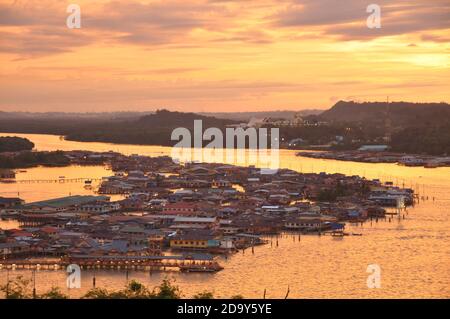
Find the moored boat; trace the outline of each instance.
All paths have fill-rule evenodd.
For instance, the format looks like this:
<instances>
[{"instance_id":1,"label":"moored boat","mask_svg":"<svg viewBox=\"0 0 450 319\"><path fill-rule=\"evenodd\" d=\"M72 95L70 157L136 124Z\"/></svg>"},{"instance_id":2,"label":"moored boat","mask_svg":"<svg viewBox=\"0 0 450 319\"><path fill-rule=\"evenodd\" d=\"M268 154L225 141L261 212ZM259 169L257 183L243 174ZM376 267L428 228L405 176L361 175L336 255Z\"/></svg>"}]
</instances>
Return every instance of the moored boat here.
<instances>
[{"instance_id":1,"label":"moored boat","mask_svg":"<svg viewBox=\"0 0 450 319\"><path fill-rule=\"evenodd\" d=\"M224 269L222 266L220 266L217 262L213 262L211 263L191 264L180 265L180 271L185 272L217 272Z\"/></svg>"}]
</instances>

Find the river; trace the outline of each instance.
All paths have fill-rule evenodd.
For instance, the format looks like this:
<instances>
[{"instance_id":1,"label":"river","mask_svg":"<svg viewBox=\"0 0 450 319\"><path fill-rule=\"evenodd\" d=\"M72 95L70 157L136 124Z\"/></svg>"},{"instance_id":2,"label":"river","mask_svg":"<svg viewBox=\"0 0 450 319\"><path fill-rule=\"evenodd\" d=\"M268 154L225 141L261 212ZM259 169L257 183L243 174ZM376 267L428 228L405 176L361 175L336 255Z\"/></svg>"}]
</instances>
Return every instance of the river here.
<instances>
[{"instance_id":1,"label":"river","mask_svg":"<svg viewBox=\"0 0 450 319\"><path fill-rule=\"evenodd\" d=\"M357 175L389 181L402 186L415 188L422 199L415 207L408 208L404 217L369 222L362 225L347 225L348 232L363 233L362 237L352 236L338 239L327 236L302 236L300 241L296 235L285 234L277 239L271 238L272 244L256 247L253 255L250 250L219 261L226 269L215 274L195 274L130 272L127 279L137 279L152 287L159 284L162 278L167 275L175 280L186 298L205 290L212 291L216 297L227 297L238 294L248 298L261 298L266 288L266 298L284 298L289 286L289 298L450 298L450 168L427 169L422 167L406 167L393 164L379 164L348 162L297 157L294 150L280 150L280 167L303 172L324 172ZM152 156L171 155L170 147L75 142L63 140L59 136L32 134L0 134L0 136L9 135L25 137L34 142L37 150L69 150L116 151L126 154L136 154ZM90 192L81 185L69 184L53 184L0 184L0 197L19 193L28 201ZM101 167L82 167L72 166L64 168L34 168L18 174L18 179L32 179L39 176L94 177L108 176L112 173ZM124 272L96 271L96 286L112 289L122 288L127 280ZM65 272L38 271L36 278L38 292L54 286L65 287ZM381 288L369 289L367 285L367 266L374 263L381 267ZM82 275L82 288L78 290L62 290L74 297L80 296L92 287L93 272L84 271ZM31 278L30 271L15 271L8 273L10 277L21 275ZM6 271L0 271L0 286L6 282Z\"/></svg>"}]
</instances>

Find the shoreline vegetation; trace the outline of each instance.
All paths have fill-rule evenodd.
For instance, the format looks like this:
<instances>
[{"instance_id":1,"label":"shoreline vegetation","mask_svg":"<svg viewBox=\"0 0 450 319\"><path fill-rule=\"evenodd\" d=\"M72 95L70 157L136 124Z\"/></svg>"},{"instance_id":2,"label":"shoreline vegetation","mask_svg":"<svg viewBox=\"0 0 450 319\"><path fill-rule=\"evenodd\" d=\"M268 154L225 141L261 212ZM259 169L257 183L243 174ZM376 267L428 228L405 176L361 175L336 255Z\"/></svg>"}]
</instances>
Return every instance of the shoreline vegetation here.
<instances>
[{"instance_id":1,"label":"shoreline vegetation","mask_svg":"<svg viewBox=\"0 0 450 319\"><path fill-rule=\"evenodd\" d=\"M63 151L54 151L50 152L42 151L33 151L35 144L28 139L15 136L5 136L0 138L0 169L15 169L28 168L40 166L54 167L55 166L61 167L62 166L66 166L70 164L70 160Z\"/></svg>"},{"instance_id":2,"label":"shoreline vegetation","mask_svg":"<svg viewBox=\"0 0 450 319\"><path fill-rule=\"evenodd\" d=\"M289 114L290 118L255 118L242 120L209 116L193 113L172 112L167 110L161 110L143 116L127 117L84 116L79 114L44 116L40 115L0 113L0 126L3 132L31 134L50 134L62 136L71 141L142 145L173 146L177 141L170 140L172 131L176 128L183 127L192 131L195 120L202 120L204 129L215 127L223 131L229 127L235 128L262 127L271 128L277 126L280 130L280 149L308 149L342 151L356 150L364 145L373 145L386 144L392 152L399 153L444 156L450 154L450 105L446 103L430 103L382 102L360 103L340 101L330 109L319 114Z\"/></svg>"},{"instance_id":3,"label":"shoreline vegetation","mask_svg":"<svg viewBox=\"0 0 450 319\"><path fill-rule=\"evenodd\" d=\"M62 167L70 165L71 163L70 159L66 156L66 152L62 151L54 151L50 152L38 151L24 151L20 152L6 154L4 153L0 153L0 169L15 169L30 168L39 166L54 167Z\"/></svg>"},{"instance_id":4,"label":"shoreline vegetation","mask_svg":"<svg viewBox=\"0 0 450 319\"><path fill-rule=\"evenodd\" d=\"M295 154L298 156L317 159L322 159L368 163L394 163L405 166L414 167L424 167L429 168L446 167L450 166L450 157L443 157L427 155L411 154L388 152L362 151L319 151L313 152L306 150L300 150ZM98 153L99 158L80 159L79 153L84 153L88 158L96 152L86 151L21 151L17 152L0 153L0 170L5 170L31 168L40 166L49 167L63 167L71 165L104 165L108 156L113 154Z\"/></svg>"},{"instance_id":5,"label":"shoreline vegetation","mask_svg":"<svg viewBox=\"0 0 450 319\"><path fill-rule=\"evenodd\" d=\"M160 285L150 289L139 281L133 280L127 283L123 289L115 290L109 290L102 288L92 288L80 298L83 299L182 299L183 295L179 288L174 281L167 277L162 280ZM4 294L4 299L70 299L70 296L62 292L60 288L56 287L52 287L47 291L41 294L37 294L35 288L32 288L33 281L22 276L16 278L8 282L0 287L0 291ZM214 299L214 294L209 291L204 291L198 293L191 297L193 299ZM230 299L243 299L242 295L235 295Z\"/></svg>"},{"instance_id":6,"label":"shoreline vegetation","mask_svg":"<svg viewBox=\"0 0 450 319\"><path fill-rule=\"evenodd\" d=\"M9 152L31 151L34 147L35 145L29 139L13 136L6 136L4 137L0 137L0 153Z\"/></svg>"}]
</instances>

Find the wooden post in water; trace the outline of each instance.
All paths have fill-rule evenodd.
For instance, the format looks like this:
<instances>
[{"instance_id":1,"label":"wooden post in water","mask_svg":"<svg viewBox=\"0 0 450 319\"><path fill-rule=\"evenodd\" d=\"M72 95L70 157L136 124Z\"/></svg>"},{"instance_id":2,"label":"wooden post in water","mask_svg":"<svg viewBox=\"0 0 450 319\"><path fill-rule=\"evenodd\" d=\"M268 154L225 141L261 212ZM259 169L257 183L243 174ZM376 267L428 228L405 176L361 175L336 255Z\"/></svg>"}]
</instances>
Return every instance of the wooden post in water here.
<instances>
[{"instance_id":1,"label":"wooden post in water","mask_svg":"<svg viewBox=\"0 0 450 319\"><path fill-rule=\"evenodd\" d=\"M290 289L288 284L288 287L287 292L284 299L287 299L290 292Z\"/></svg>"},{"instance_id":2,"label":"wooden post in water","mask_svg":"<svg viewBox=\"0 0 450 319\"><path fill-rule=\"evenodd\" d=\"M7 277L6 292L6 299L8 299L9 295L9 268L5 269L7 270Z\"/></svg>"},{"instance_id":3,"label":"wooden post in water","mask_svg":"<svg viewBox=\"0 0 450 319\"><path fill-rule=\"evenodd\" d=\"M36 274L35 270L32 271L33 283L33 299L36 299Z\"/></svg>"}]
</instances>

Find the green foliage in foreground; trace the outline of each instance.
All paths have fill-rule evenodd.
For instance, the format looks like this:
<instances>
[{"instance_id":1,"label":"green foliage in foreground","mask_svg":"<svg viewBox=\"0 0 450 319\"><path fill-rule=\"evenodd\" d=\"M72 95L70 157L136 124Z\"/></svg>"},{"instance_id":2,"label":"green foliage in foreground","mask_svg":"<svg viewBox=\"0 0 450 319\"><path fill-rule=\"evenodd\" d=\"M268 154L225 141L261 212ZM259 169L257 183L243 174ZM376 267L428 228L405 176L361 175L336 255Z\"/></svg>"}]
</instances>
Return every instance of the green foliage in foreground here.
<instances>
[{"instance_id":1,"label":"green foliage in foreground","mask_svg":"<svg viewBox=\"0 0 450 319\"><path fill-rule=\"evenodd\" d=\"M62 293L59 288L53 287L45 293L41 295L37 295L33 290L31 286L32 281L28 279L24 279L23 276L19 276L14 280L10 281L4 285L0 287L0 291L4 292L6 299L68 299L68 296Z\"/></svg>"},{"instance_id":2,"label":"green foliage in foreground","mask_svg":"<svg viewBox=\"0 0 450 319\"><path fill-rule=\"evenodd\" d=\"M150 291L147 287L137 281L133 280L128 283L124 289L116 291L109 291L105 289L100 288L96 288L92 289L85 294L82 298L85 299L181 299L181 294L178 287L173 284L169 279L165 278L161 284Z\"/></svg>"},{"instance_id":3,"label":"green foliage in foreground","mask_svg":"<svg viewBox=\"0 0 450 319\"><path fill-rule=\"evenodd\" d=\"M180 299L182 295L178 286L175 285L173 280L165 278L160 285L150 290L144 285L135 280L130 281L123 289L115 291L111 291L101 288L94 288L88 291L81 299ZM0 286L0 291L3 292L6 299L68 299L69 296L61 292L59 288L53 287L48 291L39 295L34 292L31 286L32 280L24 279L23 276L18 276L15 280L10 280L7 284ZM213 293L208 291L204 291L193 296L194 299L214 299ZM237 295L230 298L233 299L243 299L242 295Z\"/></svg>"}]
</instances>

